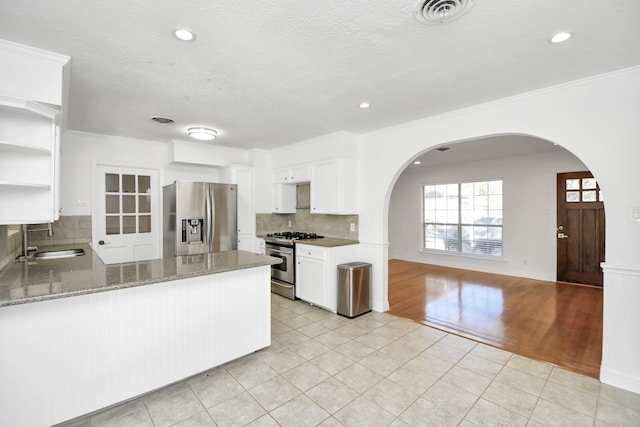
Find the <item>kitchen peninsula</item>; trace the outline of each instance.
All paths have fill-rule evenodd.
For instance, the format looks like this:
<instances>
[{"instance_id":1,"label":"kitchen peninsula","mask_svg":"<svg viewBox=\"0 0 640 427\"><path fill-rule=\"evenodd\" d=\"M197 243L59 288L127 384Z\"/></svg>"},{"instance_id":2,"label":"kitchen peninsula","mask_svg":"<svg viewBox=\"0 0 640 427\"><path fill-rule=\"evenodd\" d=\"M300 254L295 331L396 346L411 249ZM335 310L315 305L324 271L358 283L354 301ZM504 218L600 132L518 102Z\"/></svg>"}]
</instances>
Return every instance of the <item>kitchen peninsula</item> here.
<instances>
[{"instance_id":1,"label":"kitchen peninsula","mask_svg":"<svg viewBox=\"0 0 640 427\"><path fill-rule=\"evenodd\" d=\"M76 258L14 262L0 272L0 394L3 400L3 409L0 413L0 425L40 426L56 424L124 401L170 384L270 345L270 267L277 259L242 251L232 251L108 265L103 265L88 245L73 245L82 247L87 254Z\"/></svg>"}]
</instances>

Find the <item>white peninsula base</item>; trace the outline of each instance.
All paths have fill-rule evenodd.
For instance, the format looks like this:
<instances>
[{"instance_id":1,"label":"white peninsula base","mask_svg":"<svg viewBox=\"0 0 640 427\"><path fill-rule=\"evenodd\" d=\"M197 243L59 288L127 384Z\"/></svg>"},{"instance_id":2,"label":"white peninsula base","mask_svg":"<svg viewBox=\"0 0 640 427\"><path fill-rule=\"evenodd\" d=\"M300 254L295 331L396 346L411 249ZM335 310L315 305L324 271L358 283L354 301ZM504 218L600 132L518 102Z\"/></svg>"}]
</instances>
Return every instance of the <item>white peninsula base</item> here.
<instances>
[{"instance_id":1,"label":"white peninsula base","mask_svg":"<svg viewBox=\"0 0 640 427\"><path fill-rule=\"evenodd\" d=\"M0 311L0 399L2 406L0 413L0 426L39 426L56 424L144 394L270 345L270 266L263 266L123 289L4 307Z\"/></svg>"}]
</instances>

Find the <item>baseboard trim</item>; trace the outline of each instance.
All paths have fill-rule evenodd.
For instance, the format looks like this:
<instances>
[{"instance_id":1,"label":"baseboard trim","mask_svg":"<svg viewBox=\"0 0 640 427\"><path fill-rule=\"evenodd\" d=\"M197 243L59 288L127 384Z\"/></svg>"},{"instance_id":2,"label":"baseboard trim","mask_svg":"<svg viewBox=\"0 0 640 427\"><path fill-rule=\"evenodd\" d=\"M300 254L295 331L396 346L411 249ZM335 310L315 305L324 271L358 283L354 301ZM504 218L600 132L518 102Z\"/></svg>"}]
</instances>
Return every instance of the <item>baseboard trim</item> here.
<instances>
[{"instance_id":1,"label":"baseboard trim","mask_svg":"<svg viewBox=\"0 0 640 427\"><path fill-rule=\"evenodd\" d=\"M605 384L626 390L631 392L640 394L640 377L627 375L615 370L609 369L601 365L600 376L600 381Z\"/></svg>"}]
</instances>

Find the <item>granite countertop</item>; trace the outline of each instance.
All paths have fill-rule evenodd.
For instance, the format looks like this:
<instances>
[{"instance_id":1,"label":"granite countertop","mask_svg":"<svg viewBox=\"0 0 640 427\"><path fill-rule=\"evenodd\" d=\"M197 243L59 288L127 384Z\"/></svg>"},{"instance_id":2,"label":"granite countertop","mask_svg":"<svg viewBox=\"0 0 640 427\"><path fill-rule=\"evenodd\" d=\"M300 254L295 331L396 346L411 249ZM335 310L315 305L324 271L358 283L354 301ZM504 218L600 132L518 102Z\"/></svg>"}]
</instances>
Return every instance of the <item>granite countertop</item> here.
<instances>
[{"instance_id":1,"label":"granite countertop","mask_svg":"<svg viewBox=\"0 0 640 427\"><path fill-rule=\"evenodd\" d=\"M303 244L319 246L324 247L334 247L341 246L358 244L360 242L356 240L338 238L328 237L316 239L306 239L295 242L298 244Z\"/></svg>"},{"instance_id":2,"label":"granite countertop","mask_svg":"<svg viewBox=\"0 0 640 427\"><path fill-rule=\"evenodd\" d=\"M119 289L223 272L270 265L278 263L279 259L244 251L229 251L107 265L103 264L88 244L76 244L51 247L41 247L39 251L78 248L85 250L85 256L60 259L29 259L25 261L14 261L0 271L0 307L4 306L34 302L45 300Z\"/></svg>"}]
</instances>

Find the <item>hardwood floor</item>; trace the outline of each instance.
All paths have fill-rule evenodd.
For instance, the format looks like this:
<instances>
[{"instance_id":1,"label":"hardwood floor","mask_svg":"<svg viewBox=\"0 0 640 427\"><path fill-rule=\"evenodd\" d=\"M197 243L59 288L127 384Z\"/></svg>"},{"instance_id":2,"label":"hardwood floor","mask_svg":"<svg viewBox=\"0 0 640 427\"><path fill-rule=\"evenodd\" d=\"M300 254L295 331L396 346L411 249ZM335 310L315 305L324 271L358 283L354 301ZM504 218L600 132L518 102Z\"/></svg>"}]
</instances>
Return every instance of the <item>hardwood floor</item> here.
<instances>
[{"instance_id":1,"label":"hardwood floor","mask_svg":"<svg viewBox=\"0 0 640 427\"><path fill-rule=\"evenodd\" d=\"M603 295L602 288L558 282L548 282L397 260L389 260L389 313L528 357L548 362L595 378L599 377L602 343L602 317Z\"/></svg>"}]
</instances>

